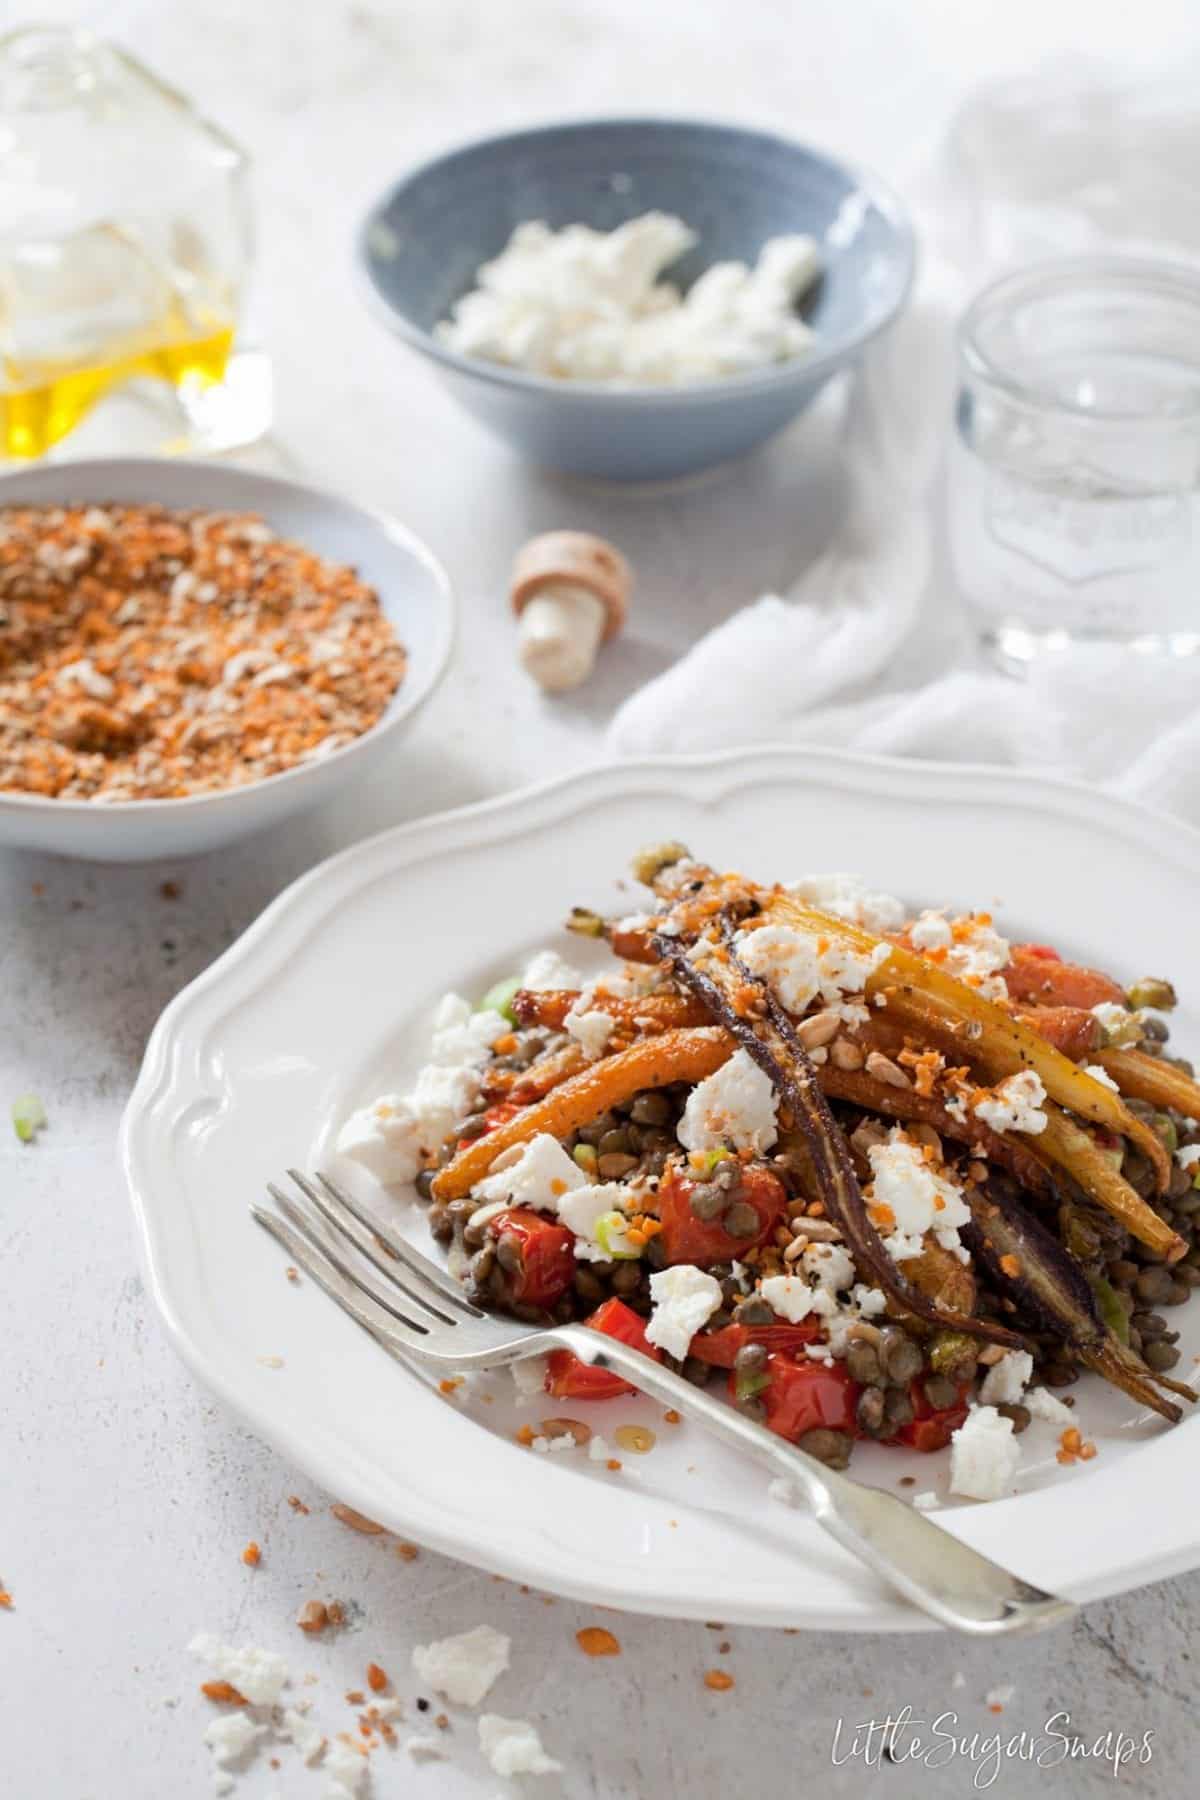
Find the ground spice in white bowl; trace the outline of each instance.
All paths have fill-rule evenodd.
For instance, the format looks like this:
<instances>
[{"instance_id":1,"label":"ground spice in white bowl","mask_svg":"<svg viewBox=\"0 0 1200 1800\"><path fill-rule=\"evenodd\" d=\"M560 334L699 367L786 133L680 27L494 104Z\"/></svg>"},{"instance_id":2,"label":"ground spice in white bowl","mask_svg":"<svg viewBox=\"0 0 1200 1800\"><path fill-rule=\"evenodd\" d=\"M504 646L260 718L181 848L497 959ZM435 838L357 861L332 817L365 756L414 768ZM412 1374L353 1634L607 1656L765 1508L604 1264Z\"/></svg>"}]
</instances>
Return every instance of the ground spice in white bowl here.
<instances>
[{"instance_id":1,"label":"ground spice in white bowl","mask_svg":"<svg viewBox=\"0 0 1200 1800\"><path fill-rule=\"evenodd\" d=\"M274 533L256 513L178 511L146 505L0 508L0 790L52 798L114 802L208 794L252 783L328 754L366 732L380 719L405 675L406 656L373 591L351 570Z\"/></svg>"}]
</instances>

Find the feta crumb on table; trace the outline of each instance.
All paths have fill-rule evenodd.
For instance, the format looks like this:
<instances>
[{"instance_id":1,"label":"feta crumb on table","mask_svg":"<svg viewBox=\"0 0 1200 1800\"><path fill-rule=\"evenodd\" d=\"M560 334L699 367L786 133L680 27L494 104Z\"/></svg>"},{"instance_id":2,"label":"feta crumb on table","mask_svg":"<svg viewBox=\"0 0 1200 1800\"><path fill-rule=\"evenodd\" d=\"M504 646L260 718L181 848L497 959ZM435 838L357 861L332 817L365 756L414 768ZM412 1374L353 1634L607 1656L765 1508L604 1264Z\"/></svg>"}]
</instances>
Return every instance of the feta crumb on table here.
<instances>
[{"instance_id":1,"label":"feta crumb on table","mask_svg":"<svg viewBox=\"0 0 1200 1800\"><path fill-rule=\"evenodd\" d=\"M484 1623L468 1631L413 1649L412 1662L415 1672L432 1688L455 1705L478 1706L498 1677L509 1667L510 1638Z\"/></svg>"},{"instance_id":2,"label":"feta crumb on table","mask_svg":"<svg viewBox=\"0 0 1200 1800\"><path fill-rule=\"evenodd\" d=\"M545 1753L536 1727L530 1721L509 1719L499 1715L484 1714L478 1719L479 1745L492 1769L504 1778L527 1774L544 1774L560 1772L563 1766Z\"/></svg>"},{"instance_id":3,"label":"feta crumb on table","mask_svg":"<svg viewBox=\"0 0 1200 1800\"><path fill-rule=\"evenodd\" d=\"M981 1405L973 1408L962 1426L953 1433L951 1440L951 1492L962 1497L986 1501L1003 1498L1010 1492L1021 1458L1020 1447L1014 1435L1013 1423L991 1406Z\"/></svg>"},{"instance_id":4,"label":"feta crumb on table","mask_svg":"<svg viewBox=\"0 0 1200 1800\"><path fill-rule=\"evenodd\" d=\"M192 1639L188 1647L191 1653L207 1664L218 1678L226 1681L254 1705L272 1705L278 1701L282 1690L289 1678L289 1667L281 1656L251 1644L240 1648L222 1644L212 1633L200 1633Z\"/></svg>"},{"instance_id":5,"label":"feta crumb on table","mask_svg":"<svg viewBox=\"0 0 1200 1800\"><path fill-rule=\"evenodd\" d=\"M414 1760L419 1762L445 1759L445 1751L442 1745L432 1737L414 1735L406 1739L403 1744L404 1751Z\"/></svg>"},{"instance_id":6,"label":"feta crumb on table","mask_svg":"<svg viewBox=\"0 0 1200 1800\"><path fill-rule=\"evenodd\" d=\"M369 1770L367 1755L357 1744L338 1738L331 1744L324 1765L325 1772L330 1778L323 1792L325 1800L354 1800L364 1793Z\"/></svg>"},{"instance_id":7,"label":"feta crumb on table","mask_svg":"<svg viewBox=\"0 0 1200 1800\"><path fill-rule=\"evenodd\" d=\"M265 1726L257 1723L244 1711L232 1711L214 1720L205 1729L204 1738L211 1751L216 1764L224 1768L240 1760L265 1736Z\"/></svg>"}]
</instances>

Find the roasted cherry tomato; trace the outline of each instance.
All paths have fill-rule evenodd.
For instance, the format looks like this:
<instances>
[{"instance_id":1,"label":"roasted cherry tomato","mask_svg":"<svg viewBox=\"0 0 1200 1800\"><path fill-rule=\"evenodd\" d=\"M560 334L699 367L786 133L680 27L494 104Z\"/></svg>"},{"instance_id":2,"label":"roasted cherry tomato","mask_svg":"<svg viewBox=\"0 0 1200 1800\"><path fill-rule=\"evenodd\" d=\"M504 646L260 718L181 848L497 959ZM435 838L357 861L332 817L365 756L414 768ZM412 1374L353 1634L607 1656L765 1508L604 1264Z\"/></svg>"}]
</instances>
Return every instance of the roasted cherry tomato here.
<instances>
[{"instance_id":1,"label":"roasted cherry tomato","mask_svg":"<svg viewBox=\"0 0 1200 1800\"><path fill-rule=\"evenodd\" d=\"M1003 970L1003 976L1010 998L1017 1003L1075 1007L1087 1010L1101 1003L1125 1004L1125 991L1107 974L1085 966L1065 961L1047 945L1011 945L1010 962Z\"/></svg>"},{"instance_id":2,"label":"roasted cherry tomato","mask_svg":"<svg viewBox=\"0 0 1200 1800\"><path fill-rule=\"evenodd\" d=\"M571 1287L575 1269L574 1238L569 1229L529 1209L511 1208L494 1215L488 1226L489 1233L497 1243L515 1241L519 1249L519 1261L513 1268L504 1265L511 1283L510 1294L513 1301L544 1309L550 1309Z\"/></svg>"},{"instance_id":3,"label":"roasted cherry tomato","mask_svg":"<svg viewBox=\"0 0 1200 1800\"><path fill-rule=\"evenodd\" d=\"M546 1391L555 1397L575 1399L603 1399L636 1392L635 1388L623 1378L609 1371L586 1364L568 1350L556 1350L549 1353ZM662 1360L659 1350L647 1341L645 1333L646 1322L621 1300L614 1297L604 1302L585 1322L589 1328L621 1341L656 1361Z\"/></svg>"},{"instance_id":4,"label":"roasted cherry tomato","mask_svg":"<svg viewBox=\"0 0 1200 1800\"><path fill-rule=\"evenodd\" d=\"M925 1394L923 1377L918 1376L909 1384L909 1396L914 1412L914 1420L899 1429L895 1437L886 1441L913 1448L925 1453L941 1450L948 1446L952 1435L966 1420L968 1413L968 1400L972 1387L970 1380L959 1383L957 1402L952 1406L939 1409L931 1406Z\"/></svg>"},{"instance_id":5,"label":"roasted cherry tomato","mask_svg":"<svg viewBox=\"0 0 1200 1800\"><path fill-rule=\"evenodd\" d=\"M522 1107L514 1101L499 1101L488 1107L485 1112L483 1130L476 1136L484 1136L497 1128L521 1111ZM459 1138L458 1149L464 1148L474 1138Z\"/></svg>"},{"instance_id":6,"label":"roasted cherry tomato","mask_svg":"<svg viewBox=\"0 0 1200 1800\"><path fill-rule=\"evenodd\" d=\"M830 1365L775 1351L768 1356L762 1385L756 1396L765 1404L765 1425L794 1444L811 1430L822 1428L854 1434L855 1430L856 1408L861 1389L839 1361ZM737 1398L738 1371L729 1375L730 1396Z\"/></svg>"},{"instance_id":7,"label":"roasted cherry tomato","mask_svg":"<svg viewBox=\"0 0 1200 1800\"><path fill-rule=\"evenodd\" d=\"M691 1196L700 1182L674 1166L663 1179L658 1192L659 1215L662 1223L661 1240L667 1264L692 1264L702 1269L738 1258L767 1239L785 1213L787 1195L778 1179L762 1164L752 1164L742 1169L738 1186L731 1192L731 1208L742 1203L752 1208L759 1222L754 1233L738 1237L727 1231L721 1219L703 1221L691 1210Z\"/></svg>"},{"instance_id":8,"label":"roasted cherry tomato","mask_svg":"<svg viewBox=\"0 0 1200 1800\"><path fill-rule=\"evenodd\" d=\"M732 1323L715 1331L697 1333L689 1345L689 1355L713 1367L733 1369L738 1350L749 1344L758 1344L770 1351L796 1351L819 1338L821 1327L817 1321L798 1324L748 1326Z\"/></svg>"}]
</instances>

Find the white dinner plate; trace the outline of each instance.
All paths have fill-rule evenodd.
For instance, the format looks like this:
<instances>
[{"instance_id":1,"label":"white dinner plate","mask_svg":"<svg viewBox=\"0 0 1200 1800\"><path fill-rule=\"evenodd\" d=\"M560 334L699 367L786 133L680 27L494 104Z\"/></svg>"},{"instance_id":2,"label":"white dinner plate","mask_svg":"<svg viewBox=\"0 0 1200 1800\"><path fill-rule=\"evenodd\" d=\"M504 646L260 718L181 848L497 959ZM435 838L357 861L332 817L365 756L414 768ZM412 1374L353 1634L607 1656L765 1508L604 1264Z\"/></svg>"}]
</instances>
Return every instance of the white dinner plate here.
<instances>
[{"instance_id":1,"label":"white dinner plate","mask_svg":"<svg viewBox=\"0 0 1200 1800\"><path fill-rule=\"evenodd\" d=\"M247 1207L287 1165L320 1165L346 1113L385 1087L397 1087L424 1059L433 1004L449 988L474 997L543 943L579 959L581 942L559 929L571 904L632 910L640 895L624 877L632 852L649 841L682 837L699 857L769 880L849 868L913 902L990 907L1013 936L1055 942L1124 976L1168 974L1183 992L1174 1041L1200 1050L1200 944L1193 926L1200 834L1090 790L1004 771L769 749L607 767L387 832L332 859L290 887L232 948L170 1005L154 1032L123 1124L123 1149L150 1287L177 1347L200 1378L316 1482L397 1531L493 1571L588 1601L665 1615L764 1624L882 1630L926 1625L801 1515L768 1498L765 1476L644 1400L568 1404L610 1440L617 1425L640 1419L656 1428L655 1449L611 1472L579 1451L541 1457L513 1442L515 1426L565 1409L546 1397L520 1403L508 1373L476 1377L450 1398L390 1359L309 1282L288 1283L278 1248L252 1221ZM1115 1593L1200 1563L1195 1484L1200 1464L1200 1422L1168 1429L1090 1376L1076 1386L1078 1422L1100 1451L1092 1462L1060 1468L1051 1426L1029 1428L1019 1494L991 1504L944 1503L945 1526L1037 1583L1081 1600ZM946 1497L946 1460L859 1445L852 1468L863 1479L894 1486L907 1474ZM358 1189L428 1247L424 1212L408 1195L385 1195L362 1176ZM1179 1374L1192 1372L1200 1331L1188 1319Z\"/></svg>"}]
</instances>

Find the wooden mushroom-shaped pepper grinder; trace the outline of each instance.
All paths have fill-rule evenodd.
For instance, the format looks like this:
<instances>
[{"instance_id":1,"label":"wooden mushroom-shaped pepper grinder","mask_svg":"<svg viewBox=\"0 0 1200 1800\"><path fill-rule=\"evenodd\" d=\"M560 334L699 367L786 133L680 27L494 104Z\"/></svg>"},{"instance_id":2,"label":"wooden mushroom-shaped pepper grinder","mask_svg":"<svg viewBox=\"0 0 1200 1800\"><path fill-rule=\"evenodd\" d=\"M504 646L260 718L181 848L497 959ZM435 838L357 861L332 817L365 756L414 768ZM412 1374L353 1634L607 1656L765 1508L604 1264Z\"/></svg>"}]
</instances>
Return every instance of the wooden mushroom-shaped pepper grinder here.
<instances>
[{"instance_id":1,"label":"wooden mushroom-shaped pepper grinder","mask_svg":"<svg viewBox=\"0 0 1200 1800\"><path fill-rule=\"evenodd\" d=\"M518 619L518 652L521 663L545 691L558 692L576 688L590 672L600 643L614 637L624 624L633 575L624 557L608 542L587 532L561 530L545 533L528 541L516 555L511 582L511 602Z\"/></svg>"}]
</instances>

